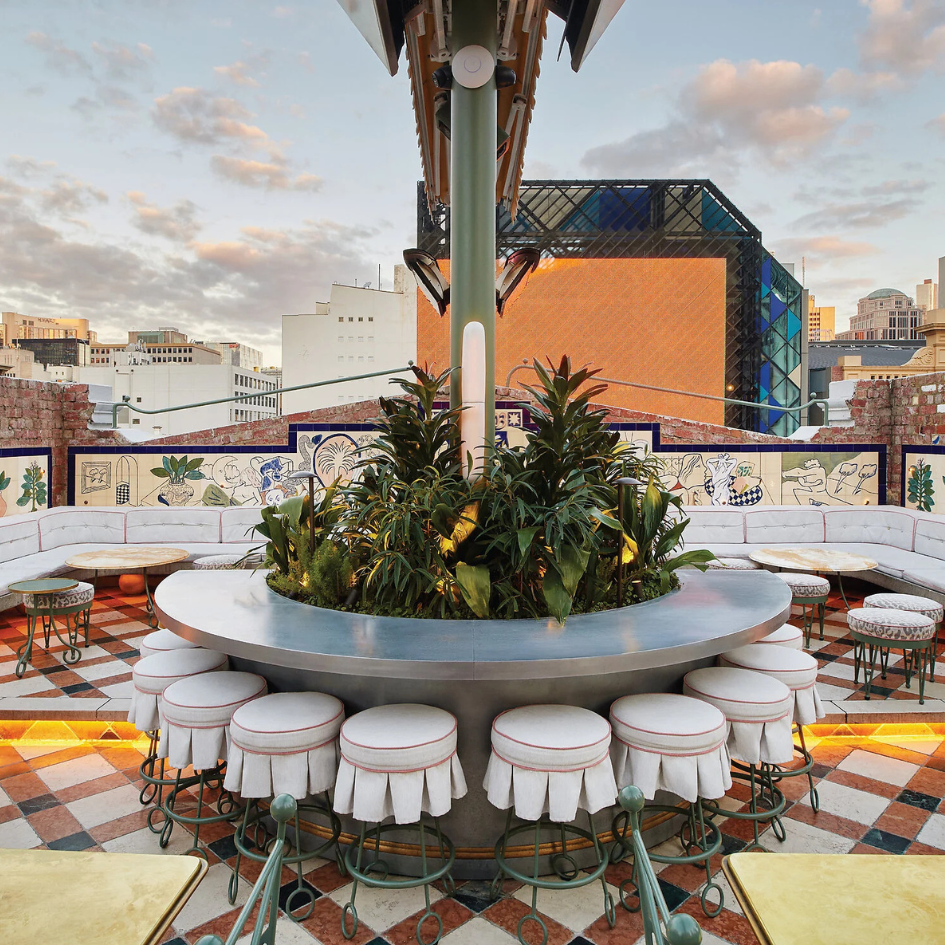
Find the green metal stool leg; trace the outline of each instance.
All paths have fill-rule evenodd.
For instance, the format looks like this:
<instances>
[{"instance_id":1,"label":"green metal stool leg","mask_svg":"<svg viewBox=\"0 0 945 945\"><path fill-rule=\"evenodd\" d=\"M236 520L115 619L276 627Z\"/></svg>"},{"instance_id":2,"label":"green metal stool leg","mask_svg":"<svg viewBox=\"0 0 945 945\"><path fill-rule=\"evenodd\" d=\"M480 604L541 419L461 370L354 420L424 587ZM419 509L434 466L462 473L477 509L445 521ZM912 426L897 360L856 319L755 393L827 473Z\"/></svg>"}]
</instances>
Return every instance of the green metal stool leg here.
<instances>
[{"instance_id":1,"label":"green metal stool leg","mask_svg":"<svg viewBox=\"0 0 945 945\"><path fill-rule=\"evenodd\" d=\"M341 927L344 938L350 940L356 934L359 922L355 901L358 888L358 878L362 872L362 864L366 827L366 823L362 822L360 828L355 869L351 869L349 864L348 872L354 877L350 898L343 908L341 918ZM351 914L353 925L349 932L347 926L347 916ZM377 852L379 853L379 846Z\"/></svg>"}]
</instances>

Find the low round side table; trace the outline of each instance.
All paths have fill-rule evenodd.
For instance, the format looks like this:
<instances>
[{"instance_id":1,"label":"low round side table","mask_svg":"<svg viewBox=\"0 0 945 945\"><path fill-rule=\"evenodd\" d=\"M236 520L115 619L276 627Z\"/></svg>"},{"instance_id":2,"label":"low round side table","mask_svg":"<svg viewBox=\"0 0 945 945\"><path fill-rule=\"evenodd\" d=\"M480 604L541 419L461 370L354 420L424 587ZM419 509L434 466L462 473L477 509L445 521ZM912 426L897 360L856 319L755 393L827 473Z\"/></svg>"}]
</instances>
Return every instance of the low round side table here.
<instances>
[{"instance_id":1,"label":"low round side table","mask_svg":"<svg viewBox=\"0 0 945 945\"><path fill-rule=\"evenodd\" d=\"M25 595L35 595L37 605L27 609L28 625L27 641L17 650L16 678L22 678L32 654L32 648L37 622L37 617L48 618L51 629L59 640L67 649L63 656L64 662L71 665L79 661L81 654L77 647L78 629L70 630L68 620L66 622L68 640L63 639L55 620L55 616L77 612L75 608L56 608L57 596L76 588L80 582L70 579L41 579L17 582L8 586L10 591ZM82 604L87 608L91 604Z\"/></svg>"},{"instance_id":2,"label":"low round side table","mask_svg":"<svg viewBox=\"0 0 945 945\"><path fill-rule=\"evenodd\" d=\"M850 610L842 582L842 574L873 570L879 566L875 560L848 552L825 548L782 546L761 548L749 554L751 560L763 565L778 567L790 571L812 572L826 574L835 573L840 591L846 608Z\"/></svg>"},{"instance_id":3,"label":"low round side table","mask_svg":"<svg viewBox=\"0 0 945 945\"><path fill-rule=\"evenodd\" d=\"M149 568L185 561L189 556L188 552L179 548L147 546L141 546L129 546L86 552L70 557L66 562L67 567L78 570L90 570L94 572L93 585L97 585L98 572L107 570L124 572L141 570L144 576L147 602L148 626L155 630L158 624L154 611L153 602L147 578Z\"/></svg>"}]
</instances>

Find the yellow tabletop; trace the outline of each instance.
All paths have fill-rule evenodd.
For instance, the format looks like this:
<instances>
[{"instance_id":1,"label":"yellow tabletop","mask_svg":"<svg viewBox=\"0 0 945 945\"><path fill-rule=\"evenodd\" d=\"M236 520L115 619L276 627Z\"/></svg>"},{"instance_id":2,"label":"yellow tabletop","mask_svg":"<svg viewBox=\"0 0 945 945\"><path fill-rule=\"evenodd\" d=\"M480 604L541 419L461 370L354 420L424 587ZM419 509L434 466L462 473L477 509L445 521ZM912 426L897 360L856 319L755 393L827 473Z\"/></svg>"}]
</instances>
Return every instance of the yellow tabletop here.
<instances>
[{"instance_id":1,"label":"yellow tabletop","mask_svg":"<svg viewBox=\"0 0 945 945\"><path fill-rule=\"evenodd\" d=\"M737 853L723 858L723 870L761 945L866 945L879 942L945 945L945 856Z\"/></svg>"},{"instance_id":2,"label":"yellow tabletop","mask_svg":"<svg viewBox=\"0 0 945 945\"><path fill-rule=\"evenodd\" d=\"M185 560L189 557L188 552L178 548L128 545L124 547L80 553L67 559L66 566L76 569L101 570L139 569L175 563Z\"/></svg>"},{"instance_id":3,"label":"yellow tabletop","mask_svg":"<svg viewBox=\"0 0 945 945\"><path fill-rule=\"evenodd\" d=\"M198 858L186 856L0 849L0 937L5 945L155 945L161 941L171 923L207 872L207 864Z\"/></svg>"},{"instance_id":4,"label":"yellow tabletop","mask_svg":"<svg viewBox=\"0 0 945 945\"><path fill-rule=\"evenodd\" d=\"M799 571L826 572L833 573L862 571L875 569L878 565L876 561L863 556L847 552L824 548L804 548L785 546L761 548L750 553L749 558L759 563Z\"/></svg>"}]
</instances>

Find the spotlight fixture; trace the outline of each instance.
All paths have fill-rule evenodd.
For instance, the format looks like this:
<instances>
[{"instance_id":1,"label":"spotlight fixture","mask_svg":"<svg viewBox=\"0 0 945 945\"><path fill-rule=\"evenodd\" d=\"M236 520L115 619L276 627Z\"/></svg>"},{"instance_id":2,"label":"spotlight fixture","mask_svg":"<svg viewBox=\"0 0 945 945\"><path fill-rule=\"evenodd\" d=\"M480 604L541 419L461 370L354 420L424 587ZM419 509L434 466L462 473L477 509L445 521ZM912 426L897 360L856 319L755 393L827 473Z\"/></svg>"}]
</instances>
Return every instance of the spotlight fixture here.
<instances>
[{"instance_id":1,"label":"spotlight fixture","mask_svg":"<svg viewBox=\"0 0 945 945\"><path fill-rule=\"evenodd\" d=\"M513 86L517 78L515 71L511 67L503 65L498 65L495 70L496 89L501 90ZM434 81L436 77L436 73L434 73Z\"/></svg>"},{"instance_id":2,"label":"spotlight fixture","mask_svg":"<svg viewBox=\"0 0 945 945\"><path fill-rule=\"evenodd\" d=\"M513 251L507 258L506 262L496 281L496 306L500 316L504 314L504 309L523 288L530 273L536 269L540 260L540 251L536 248L529 247Z\"/></svg>"},{"instance_id":3,"label":"spotlight fixture","mask_svg":"<svg viewBox=\"0 0 945 945\"><path fill-rule=\"evenodd\" d=\"M445 315L446 310L449 304L450 288L448 280L440 270L437 259L430 254L415 248L404 250L403 254L404 262L416 278L424 295L439 313L441 317Z\"/></svg>"},{"instance_id":4,"label":"spotlight fixture","mask_svg":"<svg viewBox=\"0 0 945 945\"><path fill-rule=\"evenodd\" d=\"M432 74L432 80L435 87L441 90L451 90L453 82L453 76L450 64L447 63L436 69Z\"/></svg>"}]
</instances>

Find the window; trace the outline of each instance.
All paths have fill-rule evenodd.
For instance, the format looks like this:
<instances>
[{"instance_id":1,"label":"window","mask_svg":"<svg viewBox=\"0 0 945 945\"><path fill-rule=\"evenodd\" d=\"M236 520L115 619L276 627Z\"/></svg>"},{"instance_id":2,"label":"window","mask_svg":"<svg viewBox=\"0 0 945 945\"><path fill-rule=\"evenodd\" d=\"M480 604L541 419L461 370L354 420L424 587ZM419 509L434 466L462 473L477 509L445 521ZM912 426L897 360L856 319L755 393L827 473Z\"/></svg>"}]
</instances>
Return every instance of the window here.
<instances>
[{"instance_id":1,"label":"window","mask_svg":"<svg viewBox=\"0 0 945 945\"><path fill-rule=\"evenodd\" d=\"M362 317L358 317L358 322L363 322L364 320L364 318Z\"/></svg>"},{"instance_id":2,"label":"window","mask_svg":"<svg viewBox=\"0 0 945 945\"><path fill-rule=\"evenodd\" d=\"M354 356L348 356L348 361L349 363L353 363L354 361Z\"/></svg>"},{"instance_id":3,"label":"window","mask_svg":"<svg viewBox=\"0 0 945 945\"><path fill-rule=\"evenodd\" d=\"M368 317L368 322L372 322L374 321L373 317Z\"/></svg>"},{"instance_id":4,"label":"window","mask_svg":"<svg viewBox=\"0 0 945 945\"><path fill-rule=\"evenodd\" d=\"M364 336L358 336L358 341L359 343L363 343L364 339Z\"/></svg>"},{"instance_id":5,"label":"window","mask_svg":"<svg viewBox=\"0 0 945 945\"><path fill-rule=\"evenodd\" d=\"M368 357L368 361L371 362L375 361L374 360L374 356L373 355L369 355Z\"/></svg>"},{"instance_id":6,"label":"window","mask_svg":"<svg viewBox=\"0 0 945 945\"><path fill-rule=\"evenodd\" d=\"M360 356L358 356L358 362L363 362L364 360L364 356L362 355Z\"/></svg>"},{"instance_id":7,"label":"window","mask_svg":"<svg viewBox=\"0 0 945 945\"><path fill-rule=\"evenodd\" d=\"M142 402L142 398L141 397L137 397L135 402L140 404Z\"/></svg>"},{"instance_id":8,"label":"window","mask_svg":"<svg viewBox=\"0 0 945 945\"><path fill-rule=\"evenodd\" d=\"M338 317L338 322L341 323L345 322L344 321L344 318L341 316Z\"/></svg>"},{"instance_id":9,"label":"window","mask_svg":"<svg viewBox=\"0 0 945 945\"><path fill-rule=\"evenodd\" d=\"M338 357L338 361L341 362L345 361L344 360L344 355L339 355Z\"/></svg>"},{"instance_id":10,"label":"window","mask_svg":"<svg viewBox=\"0 0 945 945\"><path fill-rule=\"evenodd\" d=\"M348 336L348 342L351 343L354 341L354 336Z\"/></svg>"},{"instance_id":11,"label":"window","mask_svg":"<svg viewBox=\"0 0 945 945\"><path fill-rule=\"evenodd\" d=\"M140 424L140 419L138 418L133 418L132 421L132 425L136 425Z\"/></svg>"},{"instance_id":12,"label":"window","mask_svg":"<svg viewBox=\"0 0 945 945\"><path fill-rule=\"evenodd\" d=\"M348 317L348 322L351 323L354 321L353 317Z\"/></svg>"},{"instance_id":13,"label":"window","mask_svg":"<svg viewBox=\"0 0 945 945\"><path fill-rule=\"evenodd\" d=\"M341 343L344 341L344 336L338 336L337 340L340 344Z\"/></svg>"},{"instance_id":14,"label":"window","mask_svg":"<svg viewBox=\"0 0 945 945\"><path fill-rule=\"evenodd\" d=\"M374 341L374 336L368 336L368 341L369 343L373 343Z\"/></svg>"}]
</instances>

